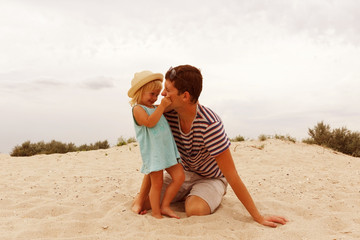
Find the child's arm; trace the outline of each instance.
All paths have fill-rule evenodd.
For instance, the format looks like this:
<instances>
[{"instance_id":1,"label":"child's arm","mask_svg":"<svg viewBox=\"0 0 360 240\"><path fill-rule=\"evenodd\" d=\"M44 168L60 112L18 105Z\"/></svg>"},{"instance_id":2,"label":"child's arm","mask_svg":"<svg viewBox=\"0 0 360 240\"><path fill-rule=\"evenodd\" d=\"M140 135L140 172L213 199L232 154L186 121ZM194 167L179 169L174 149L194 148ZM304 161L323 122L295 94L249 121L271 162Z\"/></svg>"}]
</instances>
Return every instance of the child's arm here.
<instances>
[{"instance_id":1,"label":"child's arm","mask_svg":"<svg viewBox=\"0 0 360 240\"><path fill-rule=\"evenodd\" d=\"M173 107L169 106L167 106L164 111L164 113L170 112L170 111L174 109Z\"/></svg>"},{"instance_id":2,"label":"child's arm","mask_svg":"<svg viewBox=\"0 0 360 240\"><path fill-rule=\"evenodd\" d=\"M134 117L138 125L143 126L141 125L151 128L155 126L160 119L166 108L168 106L171 104L171 100L167 97L164 97L161 102L159 106L156 109L151 115L148 115L144 109L140 106L135 106L133 110Z\"/></svg>"}]
</instances>

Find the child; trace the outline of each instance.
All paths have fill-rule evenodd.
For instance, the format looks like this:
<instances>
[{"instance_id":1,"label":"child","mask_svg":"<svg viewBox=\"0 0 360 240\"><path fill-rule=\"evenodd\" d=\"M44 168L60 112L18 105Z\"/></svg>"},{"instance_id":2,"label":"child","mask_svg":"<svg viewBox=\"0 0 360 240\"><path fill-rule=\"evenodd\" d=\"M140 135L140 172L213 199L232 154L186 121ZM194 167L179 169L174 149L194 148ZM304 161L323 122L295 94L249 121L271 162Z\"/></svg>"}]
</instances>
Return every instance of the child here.
<instances>
[{"instance_id":1,"label":"child","mask_svg":"<svg viewBox=\"0 0 360 240\"><path fill-rule=\"evenodd\" d=\"M148 191L150 203L152 210L152 215L156 218L160 218L164 215L175 218L179 218L170 207L170 203L177 193L184 180L185 177L182 165L180 163L180 157L171 131L167 121L163 115L165 108L171 104L171 100L164 96L159 106L152 105L156 102L162 88L163 75L159 73L153 73L150 71L143 71L135 74L131 82L131 87L127 94L131 99L130 103L133 107L132 111L137 139L140 145L140 150L143 163L141 172L148 175L151 183L150 190L146 190L144 195L138 197L143 198L138 202L144 203ZM169 173L172 178L172 182L166 189L161 205L160 206L161 196L161 191L163 183L163 172L164 168ZM139 213L144 207L140 204L132 206L132 210Z\"/></svg>"}]
</instances>

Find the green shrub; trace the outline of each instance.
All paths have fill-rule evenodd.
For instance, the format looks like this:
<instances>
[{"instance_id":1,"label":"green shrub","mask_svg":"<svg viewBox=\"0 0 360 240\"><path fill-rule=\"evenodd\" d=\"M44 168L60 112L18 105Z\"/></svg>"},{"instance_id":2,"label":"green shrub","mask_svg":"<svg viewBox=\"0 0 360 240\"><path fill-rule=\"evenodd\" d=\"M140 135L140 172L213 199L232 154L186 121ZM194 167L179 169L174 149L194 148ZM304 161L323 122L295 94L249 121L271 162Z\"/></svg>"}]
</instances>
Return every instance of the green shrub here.
<instances>
[{"instance_id":1,"label":"green shrub","mask_svg":"<svg viewBox=\"0 0 360 240\"><path fill-rule=\"evenodd\" d=\"M261 141L265 141L270 138L270 136L262 134L258 136L258 139Z\"/></svg>"},{"instance_id":2,"label":"green shrub","mask_svg":"<svg viewBox=\"0 0 360 240\"><path fill-rule=\"evenodd\" d=\"M121 137L118 138L118 141L117 146L122 146L127 144L126 139L121 136Z\"/></svg>"},{"instance_id":3,"label":"green shrub","mask_svg":"<svg viewBox=\"0 0 360 240\"><path fill-rule=\"evenodd\" d=\"M117 146L120 146L127 145L127 144L136 142L136 139L133 137L129 137L131 138L125 139L125 138L121 136L121 137L118 138Z\"/></svg>"},{"instance_id":4,"label":"green shrub","mask_svg":"<svg viewBox=\"0 0 360 240\"><path fill-rule=\"evenodd\" d=\"M296 138L294 138L289 135L283 136L285 135L277 135L277 134L273 137L276 139L282 140L285 141L290 141L294 143L296 142Z\"/></svg>"},{"instance_id":5,"label":"green shrub","mask_svg":"<svg viewBox=\"0 0 360 240\"><path fill-rule=\"evenodd\" d=\"M243 136L239 135L234 138L230 139L230 141L234 142L238 142L245 141L245 138Z\"/></svg>"},{"instance_id":6,"label":"green shrub","mask_svg":"<svg viewBox=\"0 0 360 240\"><path fill-rule=\"evenodd\" d=\"M15 147L10 155L13 156L31 156L36 154L36 150L33 147L30 141L25 141L21 146L17 146Z\"/></svg>"},{"instance_id":7,"label":"green shrub","mask_svg":"<svg viewBox=\"0 0 360 240\"><path fill-rule=\"evenodd\" d=\"M269 139L276 139L284 141L290 141L294 143L296 142L296 138L290 137L292 136L286 135L287 136L275 134L274 136L270 135L260 134L262 135L259 135L258 139L261 141L265 141Z\"/></svg>"},{"instance_id":8,"label":"green shrub","mask_svg":"<svg viewBox=\"0 0 360 240\"><path fill-rule=\"evenodd\" d=\"M53 140L48 143L44 143L44 140L37 143L32 143L29 141L24 142L22 145L14 147L12 152L9 154L12 156L31 156L39 154L44 154L63 153L79 151L85 151L102 149L106 149L110 147L107 140L100 142L100 141L90 145L85 144L78 147L73 143L68 143L68 144L60 142Z\"/></svg>"},{"instance_id":9,"label":"green shrub","mask_svg":"<svg viewBox=\"0 0 360 240\"><path fill-rule=\"evenodd\" d=\"M94 149L108 149L110 146L107 140L106 140L102 142L100 141L96 142L93 146Z\"/></svg>"},{"instance_id":10,"label":"green shrub","mask_svg":"<svg viewBox=\"0 0 360 240\"><path fill-rule=\"evenodd\" d=\"M308 129L308 133L316 145L328 145L331 135L330 126L323 123L323 121L322 121L315 126L314 129Z\"/></svg>"},{"instance_id":11,"label":"green shrub","mask_svg":"<svg viewBox=\"0 0 360 240\"><path fill-rule=\"evenodd\" d=\"M82 145L77 148L78 151L89 151L90 150L90 146L89 146L85 144Z\"/></svg>"},{"instance_id":12,"label":"green shrub","mask_svg":"<svg viewBox=\"0 0 360 240\"><path fill-rule=\"evenodd\" d=\"M307 139L303 139L302 142L308 144L316 144L314 140L315 139L309 138L305 138Z\"/></svg>"},{"instance_id":13,"label":"green shrub","mask_svg":"<svg viewBox=\"0 0 360 240\"><path fill-rule=\"evenodd\" d=\"M127 139L127 143L130 144L128 143L132 143L136 142L136 139L134 137L131 137Z\"/></svg>"},{"instance_id":14,"label":"green shrub","mask_svg":"<svg viewBox=\"0 0 360 240\"><path fill-rule=\"evenodd\" d=\"M340 152L357 157L360 157L360 132L352 132L345 127L334 129L331 132L330 126L320 122L312 129L309 128L309 132L310 138L303 140L303 142L311 144L315 144L327 147Z\"/></svg>"}]
</instances>

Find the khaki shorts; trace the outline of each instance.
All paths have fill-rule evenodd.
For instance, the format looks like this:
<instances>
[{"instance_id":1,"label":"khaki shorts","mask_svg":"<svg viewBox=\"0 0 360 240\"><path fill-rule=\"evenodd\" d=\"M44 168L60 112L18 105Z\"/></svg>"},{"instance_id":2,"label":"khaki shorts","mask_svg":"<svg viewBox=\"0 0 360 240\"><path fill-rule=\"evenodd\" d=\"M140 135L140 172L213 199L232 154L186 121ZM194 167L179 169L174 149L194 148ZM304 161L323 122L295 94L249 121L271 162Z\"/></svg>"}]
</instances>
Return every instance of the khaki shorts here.
<instances>
[{"instance_id":1,"label":"khaki shorts","mask_svg":"<svg viewBox=\"0 0 360 240\"><path fill-rule=\"evenodd\" d=\"M189 171L185 171L185 180L179 191L175 197L172 202L178 202L183 201L189 196L197 196L201 198L207 202L210 208L212 213L218 208L222 200L222 197L225 195L228 183L225 178L226 177L213 179L214 178L208 178L202 177L195 173ZM164 182L162 190L162 197L166 188L171 182L171 176L167 173L165 173Z\"/></svg>"}]
</instances>

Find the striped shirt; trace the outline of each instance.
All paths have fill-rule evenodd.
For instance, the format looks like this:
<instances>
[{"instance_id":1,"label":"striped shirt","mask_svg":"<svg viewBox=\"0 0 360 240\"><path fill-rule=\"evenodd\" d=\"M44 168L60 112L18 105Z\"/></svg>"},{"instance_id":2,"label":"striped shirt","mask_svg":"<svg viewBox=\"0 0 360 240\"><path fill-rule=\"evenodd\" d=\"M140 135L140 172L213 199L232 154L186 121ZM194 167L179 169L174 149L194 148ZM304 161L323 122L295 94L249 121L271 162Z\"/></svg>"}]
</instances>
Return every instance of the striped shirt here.
<instances>
[{"instance_id":1,"label":"striped shirt","mask_svg":"<svg viewBox=\"0 0 360 240\"><path fill-rule=\"evenodd\" d=\"M193 122L190 132L185 134L181 131L178 114L173 110L164 114L169 123L171 129L181 157L183 166L185 170L195 172L201 176L209 178L215 178L224 177L218 166L215 157L217 156L230 147L230 141L226 134L222 121L218 115L208 108L198 104L197 107L197 114Z\"/></svg>"}]
</instances>

